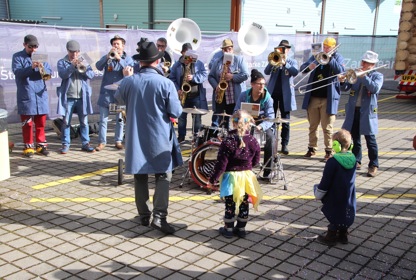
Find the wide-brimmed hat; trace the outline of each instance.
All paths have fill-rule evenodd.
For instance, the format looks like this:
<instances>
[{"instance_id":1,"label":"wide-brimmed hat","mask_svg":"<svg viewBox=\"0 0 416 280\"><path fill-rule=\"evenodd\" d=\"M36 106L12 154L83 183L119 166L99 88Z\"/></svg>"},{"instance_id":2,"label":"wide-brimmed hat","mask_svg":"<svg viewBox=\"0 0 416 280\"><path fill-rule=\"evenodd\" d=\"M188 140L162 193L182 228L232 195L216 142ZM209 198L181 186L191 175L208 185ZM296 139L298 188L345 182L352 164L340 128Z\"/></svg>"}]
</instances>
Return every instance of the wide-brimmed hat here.
<instances>
[{"instance_id":1,"label":"wide-brimmed hat","mask_svg":"<svg viewBox=\"0 0 416 280\"><path fill-rule=\"evenodd\" d=\"M140 61L145 62L152 62L157 60L164 56L164 51L160 52L156 46L153 42L143 42L140 47L140 50L139 54L135 56L136 59Z\"/></svg>"},{"instance_id":2,"label":"wide-brimmed hat","mask_svg":"<svg viewBox=\"0 0 416 280\"><path fill-rule=\"evenodd\" d=\"M32 45L32 46L34 45L39 46L39 44L36 36L32 35L26 35L24 38L24 43L28 45Z\"/></svg>"},{"instance_id":3,"label":"wide-brimmed hat","mask_svg":"<svg viewBox=\"0 0 416 280\"><path fill-rule=\"evenodd\" d=\"M291 48L291 46L287 40L281 40L281 42L280 42L278 47L276 48Z\"/></svg>"},{"instance_id":4,"label":"wide-brimmed hat","mask_svg":"<svg viewBox=\"0 0 416 280\"><path fill-rule=\"evenodd\" d=\"M378 62L379 61L378 58L378 54L372 51L369 50L365 52L362 58L362 62L363 61L374 64Z\"/></svg>"},{"instance_id":5,"label":"wide-brimmed hat","mask_svg":"<svg viewBox=\"0 0 416 280\"><path fill-rule=\"evenodd\" d=\"M121 40L123 43L124 46L126 42L124 38L120 37L119 35L115 35L110 41L111 46L114 40Z\"/></svg>"},{"instance_id":6,"label":"wide-brimmed hat","mask_svg":"<svg viewBox=\"0 0 416 280\"><path fill-rule=\"evenodd\" d=\"M233 47L233 41L230 39L227 39L223 40L221 48Z\"/></svg>"}]
</instances>

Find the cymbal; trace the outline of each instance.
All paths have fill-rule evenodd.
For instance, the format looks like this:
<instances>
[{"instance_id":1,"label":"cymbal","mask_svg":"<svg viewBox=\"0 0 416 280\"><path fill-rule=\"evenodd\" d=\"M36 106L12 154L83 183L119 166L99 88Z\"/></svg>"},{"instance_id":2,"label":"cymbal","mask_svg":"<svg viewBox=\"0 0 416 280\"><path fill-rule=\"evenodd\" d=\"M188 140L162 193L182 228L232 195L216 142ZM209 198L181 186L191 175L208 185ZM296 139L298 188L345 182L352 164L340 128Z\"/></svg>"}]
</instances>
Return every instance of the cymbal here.
<instances>
[{"instance_id":1,"label":"cymbal","mask_svg":"<svg viewBox=\"0 0 416 280\"><path fill-rule=\"evenodd\" d=\"M203 115L208 113L208 110L195 108L183 108L183 112L185 113L198 114Z\"/></svg>"},{"instance_id":2,"label":"cymbal","mask_svg":"<svg viewBox=\"0 0 416 280\"><path fill-rule=\"evenodd\" d=\"M275 123L289 123L289 120L285 119L277 118L269 118L267 119L263 119L263 121L267 121Z\"/></svg>"},{"instance_id":3,"label":"cymbal","mask_svg":"<svg viewBox=\"0 0 416 280\"><path fill-rule=\"evenodd\" d=\"M212 115L227 117L231 117L231 115L224 113L216 113L218 114L214 114Z\"/></svg>"},{"instance_id":4,"label":"cymbal","mask_svg":"<svg viewBox=\"0 0 416 280\"><path fill-rule=\"evenodd\" d=\"M104 86L104 89L111 90L117 90L119 86L119 84L113 83L115 84L111 84Z\"/></svg>"}]
</instances>

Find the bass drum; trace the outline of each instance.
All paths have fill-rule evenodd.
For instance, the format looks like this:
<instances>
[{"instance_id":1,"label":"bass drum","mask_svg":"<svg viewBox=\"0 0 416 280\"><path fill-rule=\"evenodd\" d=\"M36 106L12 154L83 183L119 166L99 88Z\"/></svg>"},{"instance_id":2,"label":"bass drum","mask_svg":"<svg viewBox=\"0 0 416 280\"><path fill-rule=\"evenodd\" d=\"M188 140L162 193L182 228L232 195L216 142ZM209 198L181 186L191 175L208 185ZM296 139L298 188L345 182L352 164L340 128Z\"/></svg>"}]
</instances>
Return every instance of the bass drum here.
<instances>
[{"instance_id":1,"label":"bass drum","mask_svg":"<svg viewBox=\"0 0 416 280\"><path fill-rule=\"evenodd\" d=\"M207 189L207 185L210 177L214 171L214 167L217 161L217 155L220 147L220 143L214 142L206 142L195 149L192 154L191 159L189 162L189 168L191 177L195 183L201 187L201 188L206 189L208 193L218 190L219 185L218 183L214 185L214 189Z\"/></svg>"}]
</instances>

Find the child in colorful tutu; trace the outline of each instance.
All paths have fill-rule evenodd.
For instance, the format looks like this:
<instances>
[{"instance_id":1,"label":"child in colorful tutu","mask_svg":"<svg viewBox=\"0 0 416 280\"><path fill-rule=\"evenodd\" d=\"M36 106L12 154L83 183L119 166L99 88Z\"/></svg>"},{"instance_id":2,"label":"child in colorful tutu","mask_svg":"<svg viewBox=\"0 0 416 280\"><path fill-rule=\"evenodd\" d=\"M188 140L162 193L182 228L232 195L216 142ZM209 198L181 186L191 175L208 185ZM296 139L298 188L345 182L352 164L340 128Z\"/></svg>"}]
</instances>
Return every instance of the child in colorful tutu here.
<instances>
[{"instance_id":1,"label":"child in colorful tutu","mask_svg":"<svg viewBox=\"0 0 416 280\"><path fill-rule=\"evenodd\" d=\"M224 226L219 229L220 234L227 238L232 238L235 234L240 237L245 237L246 234L245 227L247 223L249 211L249 202L251 202L256 210L262 197L262 191L255 175L252 171L252 167L258 165L260 160L260 147L258 142L253 136L249 134L250 128L254 122L253 118L245 110L237 110L232 117L233 130L230 131L228 137L223 140L219 149L216 163L213 174L211 175L208 187L212 187L215 182L219 180L220 184L220 195L225 201L225 205ZM238 221L234 227L235 220Z\"/></svg>"}]
</instances>

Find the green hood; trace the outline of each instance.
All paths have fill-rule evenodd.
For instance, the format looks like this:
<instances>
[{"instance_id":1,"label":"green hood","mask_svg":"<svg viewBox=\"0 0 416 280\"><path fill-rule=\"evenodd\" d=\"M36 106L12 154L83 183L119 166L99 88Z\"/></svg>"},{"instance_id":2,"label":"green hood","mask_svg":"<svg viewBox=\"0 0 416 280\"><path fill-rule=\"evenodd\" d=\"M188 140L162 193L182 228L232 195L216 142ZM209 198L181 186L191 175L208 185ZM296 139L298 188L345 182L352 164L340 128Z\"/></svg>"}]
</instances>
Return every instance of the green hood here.
<instances>
[{"instance_id":1,"label":"green hood","mask_svg":"<svg viewBox=\"0 0 416 280\"><path fill-rule=\"evenodd\" d=\"M352 152L348 152L344 153L340 152L341 153L335 153L333 157L346 169L351 169L355 167L356 162L356 158Z\"/></svg>"}]
</instances>

